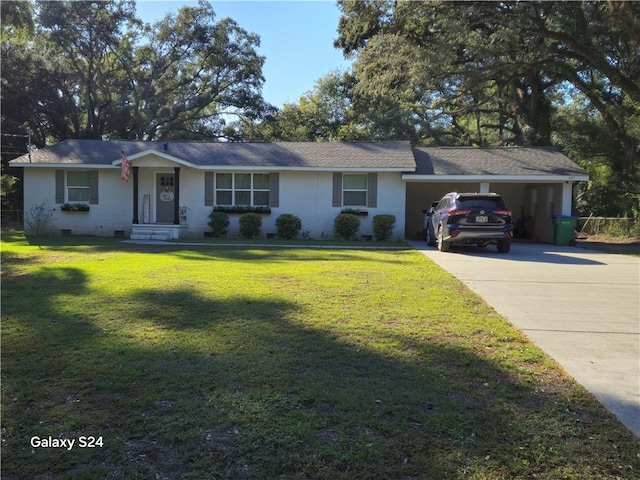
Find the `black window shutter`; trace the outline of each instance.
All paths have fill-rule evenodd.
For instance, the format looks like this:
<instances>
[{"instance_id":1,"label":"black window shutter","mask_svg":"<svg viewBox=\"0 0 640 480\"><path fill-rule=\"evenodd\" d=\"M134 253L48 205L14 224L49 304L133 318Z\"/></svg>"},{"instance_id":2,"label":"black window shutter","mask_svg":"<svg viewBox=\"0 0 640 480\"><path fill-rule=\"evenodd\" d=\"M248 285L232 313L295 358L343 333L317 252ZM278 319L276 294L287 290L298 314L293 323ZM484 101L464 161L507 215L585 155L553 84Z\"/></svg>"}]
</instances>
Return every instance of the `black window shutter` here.
<instances>
[{"instance_id":1,"label":"black window shutter","mask_svg":"<svg viewBox=\"0 0 640 480\"><path fill-rule=\"evenodd\" d=\"M99 204L98 170L94 171L90 171L89 174L90 199L90 204Z\"/></svg>"},{"instance_id":2,"label":"black window shutter","mask_svg":"<svg viewBox=\"0 0 640 480\"><path fill-rule=\"evenodd\" d=\"M371 208L377 208L377 186L378 182L377 173L368 173L368 193L367 198L368 196L367 206Z\"/></svg>"},{"instance_id":3,"label":"black window shutter","mask_svg":"<svg viewBox=\"0 0 640 480\"><path fill-rule=\"evenodd\" d=\"M213 206L214 202L213 184L214 180L214 172L205 172L204 179L205 183L204 188L204 202L205 206Z\"/></svg>"},{"instance_id":4,"label":"black window shutter","mask_svg":"<svg viewBox=\"0 0 640 480\"><path fill-rule=\"evenodd\" d=\"M270 207L279 207L279 173L270 173L270 183L269 204Z\"/></svg>"},{"instance_id":5,"label":"black window shutter","mask_svg":"<svg viewBox=\"0 0 640 480\"><path fill-rule=\"evenodd\" d=\"M333 207L342 207L342 173L333 173Z\"/></svg>"},{"instance_id":6,"label":"black window shutter","mask_svg":"<svg viewBox=\"0 0 640 480\"><path fill-rule=\"evenodd\" d=\"M61 170L55 170L55 204L63 204L65 196L64 194L65 186L65 171Z\"/></svg>"}]
</instances>

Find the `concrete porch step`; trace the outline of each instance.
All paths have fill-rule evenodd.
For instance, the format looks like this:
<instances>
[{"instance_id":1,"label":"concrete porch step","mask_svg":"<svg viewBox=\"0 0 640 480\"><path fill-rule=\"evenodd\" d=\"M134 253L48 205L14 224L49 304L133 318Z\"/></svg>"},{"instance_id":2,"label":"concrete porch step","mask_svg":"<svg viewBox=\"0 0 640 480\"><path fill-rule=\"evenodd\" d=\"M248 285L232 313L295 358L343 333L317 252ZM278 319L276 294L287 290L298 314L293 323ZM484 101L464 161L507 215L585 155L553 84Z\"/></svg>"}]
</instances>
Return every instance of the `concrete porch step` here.
<instances>
[{"instance_id":1,"label":"concrete porch step","mask_svg":"<svg viewBox=\"0 0 640 480\"><path fill-rule=\"evenodd\" d=\"M172 239L169 233L160 234L162 233L132 233L130 237L131 240L160 240L164 241Z\"/></svg>"},{"instance_id":2,"label":"concrete porch step","mask_svg":"<svg viewBox=\"0 0 640 480\"><path fill-rule=\"evenodd\" d=\"M163 224L133 224L132 226L130 238L132 240L168 240L179 239L184 235L188 228L186 224L175 225Z\"/></svg>"}]
</instances>

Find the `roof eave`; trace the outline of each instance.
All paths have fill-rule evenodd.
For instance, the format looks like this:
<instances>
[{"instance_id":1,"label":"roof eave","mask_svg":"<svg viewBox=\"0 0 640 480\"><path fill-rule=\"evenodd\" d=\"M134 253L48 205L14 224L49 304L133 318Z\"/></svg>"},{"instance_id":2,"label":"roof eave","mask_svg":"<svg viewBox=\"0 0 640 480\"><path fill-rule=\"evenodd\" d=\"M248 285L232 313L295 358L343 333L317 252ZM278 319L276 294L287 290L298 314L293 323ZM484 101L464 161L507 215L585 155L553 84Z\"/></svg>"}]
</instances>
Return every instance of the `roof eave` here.
<instances>
[{"instance_id":1,"label":"roof eave","mask_svg":"<svg viewBox=\"0 0 640 480\"><path fill-rule=\"evenodd\" d=\"M402 181L433 182L449 181L470 182L490 182L494 183L498 182L502 183L509 182L546 183L551 182L585 182L589 180L589 176L584 174L550 175L493 175L489 174L479 175L448 175L418 174L406 173L402 175Z\"/></svg>"},{"instance_id":2,"label":"roof eave","mask_svg":"<svg viewBox=\"0 0 640 480\"><path fill-rule=\"evenodd\" d=\"M251 165L247 166L233 165L200 165L182 161L174 158L165 158L179 164L199 170L210 171L297 171L335 172L339 171L362 172L388 172L405 173L408 171L407 167L386 167L364 166L355 167L343 166L322 167L316 166L288 166L266 165ZM122 160L114 160L111 164L69 163L12 163L10 167L48 168L67 169L111 169L120 168ZM132 161L141 156L134 157L133 155L127 158Z\"/></svg>"},{"instance_id":3,"label":"roof eave","mask_svg":"<svg viewBox=\"0 0 640 480\"><path fill-rule=\"evenodd\" d=\"M215 171L295 171L333 172L340 171L363 172L391 172L402 173L407 172L407 167L387 167L365 166L352 167L348 166L333 166L329 167L313 166L289 166L267 165L252 165L248 166L230 165L200 165L195 168L202 170Z\"/></svg>"},{"instance_id":4,"label":"roof eave","mask_svg":"<svg viewBox=\"0 0 640 480\"><path fill-rule=\"evenodd\" d=\"M79 163L38 163L20 162L18 163L10 163L11 167L47 168L70 169L80 168L85 169L89 168L94 169L113 169L115 165L111 164L101 164Z\"/></svg>"}]
</instances>

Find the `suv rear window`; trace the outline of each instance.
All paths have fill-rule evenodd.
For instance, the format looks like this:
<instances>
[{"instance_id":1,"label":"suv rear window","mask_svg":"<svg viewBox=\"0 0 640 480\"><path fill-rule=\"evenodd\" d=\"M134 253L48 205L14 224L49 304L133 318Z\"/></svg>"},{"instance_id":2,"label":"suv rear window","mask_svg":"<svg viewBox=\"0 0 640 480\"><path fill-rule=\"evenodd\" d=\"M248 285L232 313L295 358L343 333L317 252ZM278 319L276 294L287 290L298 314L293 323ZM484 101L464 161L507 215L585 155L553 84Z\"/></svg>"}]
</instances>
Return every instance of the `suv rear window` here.
<instances>
[{"instance_id":1,"label":"suv rear window","mask_svg":"<svg viewBox=\"0 0 640 480\"><path fill-rule=\"evenodd\" d=\"M497 210L506 208L503 200L499 197L491 197L469 196L460 196L456 201L456 208L479 208L489 210Z\"/></svg>"}]
</instances>

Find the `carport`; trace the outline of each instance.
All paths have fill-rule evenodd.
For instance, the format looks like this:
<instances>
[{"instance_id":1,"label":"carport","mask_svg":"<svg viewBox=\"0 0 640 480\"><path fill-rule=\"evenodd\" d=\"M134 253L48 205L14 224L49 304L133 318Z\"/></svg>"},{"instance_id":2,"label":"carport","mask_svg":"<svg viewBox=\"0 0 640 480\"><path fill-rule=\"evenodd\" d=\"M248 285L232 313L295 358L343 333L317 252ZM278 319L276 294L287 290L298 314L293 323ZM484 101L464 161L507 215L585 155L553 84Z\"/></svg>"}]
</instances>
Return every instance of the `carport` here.
<instances>
[{"instance_id":1,"label":"carport","mask_svg":"<svg viewBox=\"0 0 640 480\"><path fill-rule=\"evenodd\" d=\"M500 194L513 214L514 223L523 218L531 239L543 242L553 242L553 216L572 214L573 186L576 182L589 181L587 172L553 147L508 147L486 148L460 147L413 147L417 170L401 175L406 185L406 238L421 237L424 219L422 211L449 192L494 192Z\"/></svg>"}]
</instances>

